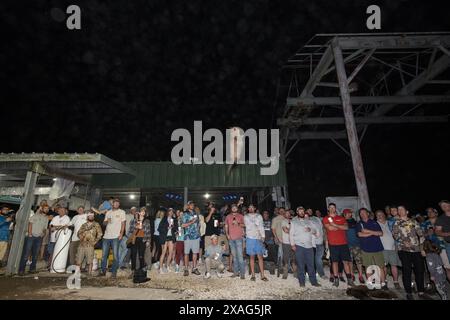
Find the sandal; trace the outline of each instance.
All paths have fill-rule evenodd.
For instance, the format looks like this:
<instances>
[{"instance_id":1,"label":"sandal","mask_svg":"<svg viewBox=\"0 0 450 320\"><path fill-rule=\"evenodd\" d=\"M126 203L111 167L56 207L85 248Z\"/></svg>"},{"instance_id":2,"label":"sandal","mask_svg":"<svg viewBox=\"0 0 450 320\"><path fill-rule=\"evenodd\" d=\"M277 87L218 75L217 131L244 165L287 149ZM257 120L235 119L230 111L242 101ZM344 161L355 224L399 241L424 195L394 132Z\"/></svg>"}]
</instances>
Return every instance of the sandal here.
<instances>
[{"instance_id":1,"label":"sandal","mask_svg":"<svg viewBox=\"0 0 450 320\"><path fill-rule=\"evenodd\" d=\"M261 278L261 280L267 282L268 281L267 276L266 278L265 276Z\"/></svg>"},{"instance_id":2,"label":"sandal","mask_svg":"<svg viewBox=\"0 0 450 320\"><path fill-rule=\"evenodd\" d=\"M250 280L252 281L256 281L256 277L254 276L252 276Z\"/></svg>"}]
</instances>

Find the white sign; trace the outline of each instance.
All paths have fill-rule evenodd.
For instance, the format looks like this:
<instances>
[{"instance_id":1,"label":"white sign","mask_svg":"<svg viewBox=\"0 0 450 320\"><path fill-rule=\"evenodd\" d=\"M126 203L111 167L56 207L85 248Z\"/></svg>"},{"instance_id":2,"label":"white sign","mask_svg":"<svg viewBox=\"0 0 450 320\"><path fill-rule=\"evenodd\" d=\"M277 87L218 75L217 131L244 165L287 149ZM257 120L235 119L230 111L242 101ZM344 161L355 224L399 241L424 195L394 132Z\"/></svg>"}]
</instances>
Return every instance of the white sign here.
<instances>
[{"instance_id":1,"label":"white sign","mask_svg":"<svg viewBox=\"0 0 450 320\"><path fill-rule=\"evenodd\" d=\"M361 206L360 202L358 197L350 197L352 196L346 197L332 196L330 197L326 197L326 200L327 208L330 203L335 203L336 205L336 209L338 214L342 214L343 210L346 209L351 209L353 212L353 217L357 220L359 220L358 213L358 211Z\"/></svg>"}]
</instances>

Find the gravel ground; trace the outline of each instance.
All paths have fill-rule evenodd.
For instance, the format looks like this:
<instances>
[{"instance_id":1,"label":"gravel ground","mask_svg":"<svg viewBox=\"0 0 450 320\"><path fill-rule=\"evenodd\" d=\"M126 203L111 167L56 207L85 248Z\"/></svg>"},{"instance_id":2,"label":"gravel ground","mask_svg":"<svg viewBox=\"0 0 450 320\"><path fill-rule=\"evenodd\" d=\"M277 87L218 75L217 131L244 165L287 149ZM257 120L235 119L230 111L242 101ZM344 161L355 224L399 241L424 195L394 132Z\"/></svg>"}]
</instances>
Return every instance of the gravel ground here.
<instances>
[{"instance_id":1,"label":"gravel ground","mask_svg":"<svg viewBox=\"0 0 450 320\"><path fill-rule=\"evenodd\" d=\"M338 288L332 286L328 279L319 281L322 287L318 288L311 286L308 281L305 288L300 288L297 280L291 273L286 280L267 273L268 282L261 281L258 273L255 282L251 281L249 276L244 280L237 278L230 278L231 273L225 271L222 278L218 278L214 271L210 279L191 274L187 277L177 273L160 274L156 270L147 271L151 281L141 284L133 284L130 270L120 270L117 279L111 279L109 274L105 277L88 277L82 274L81 290L69 290L66 286L67 274L53 274L43 271L36 275L28 275L24 277L10 277L0 276L0 299L60 299L77 300L81 299L156 300L160 299L171 300L208 300L212 299L249 300L259 299L280 300L356 300L355 295L362 299L404 299L403 290L389 290L389 294L380 291L368 293L364 286L355 287L347 294L347 284L342 282ZM199 270L204 274L204 267L200 266ZM329 274L328 266L325 270L327 278ZM365 296L361 295L361 289L365 289ZM388 284L392 288L393 284Z\"/></svg>"}]
</instances>

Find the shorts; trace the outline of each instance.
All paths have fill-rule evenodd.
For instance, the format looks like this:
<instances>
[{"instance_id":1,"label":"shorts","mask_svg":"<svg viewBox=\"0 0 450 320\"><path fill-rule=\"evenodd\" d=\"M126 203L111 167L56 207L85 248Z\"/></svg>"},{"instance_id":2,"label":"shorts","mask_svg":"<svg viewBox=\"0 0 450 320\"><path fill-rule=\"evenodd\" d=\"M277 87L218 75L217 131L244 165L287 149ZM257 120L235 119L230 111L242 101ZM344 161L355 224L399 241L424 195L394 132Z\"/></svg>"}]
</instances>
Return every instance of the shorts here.
<instances>
[{"instance_id":1,"label":"shorts","mask_svg":"<svg viewBox=\"0 0 450 320\"><path fill-rule=\"evenodd\" d=\"M258 255L263 255L265 250L265 248L261 240L247 238L246 241L246 254L251 256Z\"/></svg>"},{"instance_id":2,"label":"shorts","mask_svg":"<svg viewBox=\"0 0 450 320\"><path fill-rule=\"evenodd\" d=\"M443 265L445 269L450 269L449 257L447 255L447 251L444 249L442 249L440 254L441 260L442 258Z\"/></svg>"},{"instance_id":3,"label":"shorts","mask_svg":"<svg viewBox=\"0 0 450 320\"><path fill-rule=\"evenodd\" d=\"M385 266L385 262L384 258L383 251L375 252L368 252L362 251L362 255L363 267L367 267L371 265L376 265L382 268Z\"/></svg>"},{"instance_id":4,"label":"shorts","mask_svg":"<svg viewBox=\"0 0 450 320\"><path fill-rule=\"evenodd\" d=\"M84 259L86 259L86 265L88 265L92 264L94 257L94 247L86 246L79 246L78 249L76 259L76 263L77 265L81 265Z\"/></svg>"},{"instance_id":5,"label":"shorts","mask_svg":"<svg viewBox=\"0 0 450 320\"><path fill-rule=\"evenodd\" d=\"M386 267L387 265L396 266L401 266L401 262L399 257L397 251L393 250L384 250L383 253L385 263Z\"/></svg>"},{"instance_id":6,"label":"shorts","mask_svg":"<svg viewBox=\"0 0 450 320\"><path fill-rule=\"evenodd\" d=\"M166 242L170 241L174 243L176 242L175 236L167 236L166 238Z\"/></svg>"},{"instance_id":7,"label":"shorts","mask_svg":"<svg viewBox=\"0 0 450 320\"><path fill-rule=\"evenodd\" d=\"M186 255L190 254L191 249L193 254L197 254L199 253L200 245L200 239L196 239L194 240L184 240L184 254Z\"/></svg>"},{"instance_id":8,"label":"shorts","mask_svg":"<svg viewBox=\"0 0 450 320\"><path fill-rule=\"evenodd\" d=\"M348 245L344 244L345 245L329 245L330 254L330 258L332 262L336 262L345 261L351 262L352 260L350 253L350 251Z\"/></svg>"},{"instance_id":9,"label":"shorts","mask_svg":"<svg viewBox=\"0 0 450 320\"><path fill-rule=\"evenodd\" d=\"M360 265L362 264L362 252L360 247L351 247L350 250L352 259L355 264Z\"/></svg>"}]
</instances>

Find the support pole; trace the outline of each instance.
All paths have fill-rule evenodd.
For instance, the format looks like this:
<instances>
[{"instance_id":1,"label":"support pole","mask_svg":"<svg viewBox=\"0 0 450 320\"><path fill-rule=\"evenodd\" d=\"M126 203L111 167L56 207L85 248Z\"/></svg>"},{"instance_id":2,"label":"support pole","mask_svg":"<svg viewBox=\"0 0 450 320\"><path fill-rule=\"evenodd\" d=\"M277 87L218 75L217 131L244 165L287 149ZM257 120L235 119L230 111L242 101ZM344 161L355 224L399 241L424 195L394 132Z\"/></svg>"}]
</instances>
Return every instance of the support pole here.
<instances>
[{"instance_id":1,"label":"support pole","mask_svg":"<svg viewBox=\"0 0 450 320\"><path fill-rule=\"evenodd\" d=\"M27 232L28 228L28 220L29 222L31 208L34 200L34 193L37 180L38 173L32 171L28 171L26 177L23 198L19 209L16 216L16 224L14 229L14 233L10 251L8 259L7 270L7 274L10 275L17 274L21 258L25 240L25 236Z\"/></svg>"},{"instance_id":2,"label":"support pole","mask_svg":"<svg viewBox=\"0 0 450 320\"><path fill-rule=\"evenodd\" d=\"M184 201L184 205L186 205L188 201L188 187L184 187L184 199L183 197Z\"/></svg>"},{"instance_id":3,"label":"support pole","mask_svg":"<svg viewBox=\"0 0 450 320\"><path fill-rule=\"evenodd\" d=\"M345 124L348 137L354 172L357 188L359 198L363 207L370 209L370 203L366 180L364 170L356 127L353 112L353 108L351 103L347 77L341 49L337 38L333 38L332 45L336 68L340 91L344 114L345 120Z\"/></svg>"}]
</instances>

